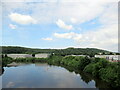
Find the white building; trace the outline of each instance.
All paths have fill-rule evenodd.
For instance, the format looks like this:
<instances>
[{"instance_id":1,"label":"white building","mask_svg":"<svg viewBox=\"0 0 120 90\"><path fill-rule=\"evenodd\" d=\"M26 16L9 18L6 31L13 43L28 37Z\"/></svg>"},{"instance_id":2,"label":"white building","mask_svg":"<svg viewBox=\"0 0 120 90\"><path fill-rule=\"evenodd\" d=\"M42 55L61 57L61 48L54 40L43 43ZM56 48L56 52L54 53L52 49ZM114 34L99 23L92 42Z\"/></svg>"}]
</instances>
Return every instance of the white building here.
<instances>
[{"instance_id":1,"label":"white building","mask_svg":"<svg viewBox=\"0 0 120 90\"><path fill-rule=\"evenodd\" d=\"M35 54L35 58L47 58L51 55L49 54L44 53L40 54Z\"/></svg>"},{"instance_id":2,"label":"white building","mask_svg":"<svg viewBox=\"0 0 120 90\"><path fill-rule=\"evenodd\" d=\"M7 56L15 59L18 58L23 58L32 57L32 55L30 54L7 54Z\"/></svg>"},{"instance_id":3,"label":"white building","mask_svg":"<svg viewBox=\"0 0 120 90\"><path fill-rule=\"evenodd\" d=\"M116 61L120 61L120 55L95 55L95 57L102 58L104 58L108 60Z\"/></svg>"},{"instance_id":4,"label":"white building","mask_svg":"<svg viewBox=\"0 0 120 90\"><path fill-rule=\"evenodd\" d=\"M78 56L87 57L85 56L90 57L88 55L65 55L68 56Z\"/></svg>"}]
</instances>

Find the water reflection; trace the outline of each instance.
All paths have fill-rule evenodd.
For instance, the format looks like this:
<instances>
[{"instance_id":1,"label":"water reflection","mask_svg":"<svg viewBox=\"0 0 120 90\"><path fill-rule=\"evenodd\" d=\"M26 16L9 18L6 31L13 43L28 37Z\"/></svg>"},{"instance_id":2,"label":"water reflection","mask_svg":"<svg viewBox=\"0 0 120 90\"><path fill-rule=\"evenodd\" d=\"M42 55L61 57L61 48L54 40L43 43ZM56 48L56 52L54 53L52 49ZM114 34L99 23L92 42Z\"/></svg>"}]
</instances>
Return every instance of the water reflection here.
<instances>
[{"instance_id":1,"label":"water reflection","mask_svg":"<svg viewBox=\"0 0 120 90\"><path fill-rule=\"evenodd\" d=\"M88 83L86 84L93 82L94 80L95 84L95 87L98 88L103 88L101 89L106 88L112 88L109 84L97 78L96 78L89 74L79 70L74 69L70 67L66 67L65 65L65 68L71 72L75 72L76 75L79 74L81 79L84 81L82 82Z\"/></svg>"},{"instance_id":2,"label":"water reflection","mask_svg":"<svg viewBox=\"0 0 120 90\"><path fill-rule=\"evenodd\" d=\"M2 76L3 82L3 88L88 88L103 87L107 86L107 85L99 80L95 79L94 79L89 75L79 71L76 71L70 68L66 67L66 69L62 67L58 66L51 66L47 64L35 63L34 64L28 63L17 63L17 67L10 66L8 67L4 67L3 70L4 72ZM68 71L69 70L71 71Z\"/></svg>"},{"instance_id":3,"label":"water reflection","mask_svg":"<svg viewBox=\"0 0 120 90\"><path fill-rule=\"evenodd\" d=\"M4 72L4 68L2 67L0 67L0 77Z\"/></svg>"}]
</instances>

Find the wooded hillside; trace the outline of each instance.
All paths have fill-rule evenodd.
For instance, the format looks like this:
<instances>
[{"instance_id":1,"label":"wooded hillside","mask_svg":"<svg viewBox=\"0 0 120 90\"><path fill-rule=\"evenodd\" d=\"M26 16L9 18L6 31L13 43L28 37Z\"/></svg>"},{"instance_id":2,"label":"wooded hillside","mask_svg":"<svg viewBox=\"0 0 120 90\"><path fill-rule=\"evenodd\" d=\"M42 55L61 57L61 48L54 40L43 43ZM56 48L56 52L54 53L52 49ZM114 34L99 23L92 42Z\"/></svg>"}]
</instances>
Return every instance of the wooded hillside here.
<instances>
[{"instance_id":1,"label":"wooded hillside","mask_svg":"<svg viewBox=\"0 0 120 90\"><path fill-rule=\"evenodd\" d=\"M113 53L105 50L104 50L93 48L73 48L59 49L37 49L29 48L14 46L1 46L2 50L2 53L5 54L9 54L14 53L15 55L15 53L19 54L23 53L21 54L27 53L25 54L30 54L45 53L52 53L50 54L54 53L56 55L63 55L61 56L68 55L89 55L102 53L103 54L111 54Z\"/></svg>"}]
</instances>

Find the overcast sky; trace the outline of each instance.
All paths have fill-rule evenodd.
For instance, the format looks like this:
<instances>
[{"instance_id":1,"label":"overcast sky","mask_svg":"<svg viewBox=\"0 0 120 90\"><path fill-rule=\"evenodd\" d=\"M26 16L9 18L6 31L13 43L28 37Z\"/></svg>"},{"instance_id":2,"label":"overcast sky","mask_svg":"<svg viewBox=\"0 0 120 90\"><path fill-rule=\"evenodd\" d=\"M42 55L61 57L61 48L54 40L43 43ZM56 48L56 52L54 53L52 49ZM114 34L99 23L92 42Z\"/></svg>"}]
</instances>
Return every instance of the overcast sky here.
<instances>
[{"instance_id":1,"label":"overcast sky","mask_svg":"<svg viewBox=\"0 0 120 90\"><path fill-rule=\"evenodd\" d=\"M118 51L118 0L50 0L3 0L2 3L2 27L3 25L2 32L2 45L6 45L6 46L10 45L15 46L21 46L39 48L60 48L75 47L84 48L82 47L89 48L98 48L113 51Z\"/></svg>"}]
</instances>

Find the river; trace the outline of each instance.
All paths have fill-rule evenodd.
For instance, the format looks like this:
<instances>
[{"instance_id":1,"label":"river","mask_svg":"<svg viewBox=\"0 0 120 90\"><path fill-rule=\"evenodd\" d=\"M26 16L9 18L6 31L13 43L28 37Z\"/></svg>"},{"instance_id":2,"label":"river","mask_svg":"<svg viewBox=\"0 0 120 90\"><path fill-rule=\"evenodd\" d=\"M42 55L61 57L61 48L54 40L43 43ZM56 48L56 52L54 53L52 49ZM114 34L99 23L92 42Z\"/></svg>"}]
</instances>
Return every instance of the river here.
<instances>
[{"instance_id":1,"label":"river","mask_svg":"<svg viewBox=\"0 0 120 90\"><path fill-rule=\"evenodd\" d=\"M17 63L17 65L15 66L3 67L3 72L1 76L2 76L2 88L94 88L105 87L106 85L102 82L98 80L92 79L88 76L82 73L80 74L75 73L74 71L72 72L71 72L63 67L59 66L55 66L49 65L45 63Z\"/></svg>"}]
</instances>

